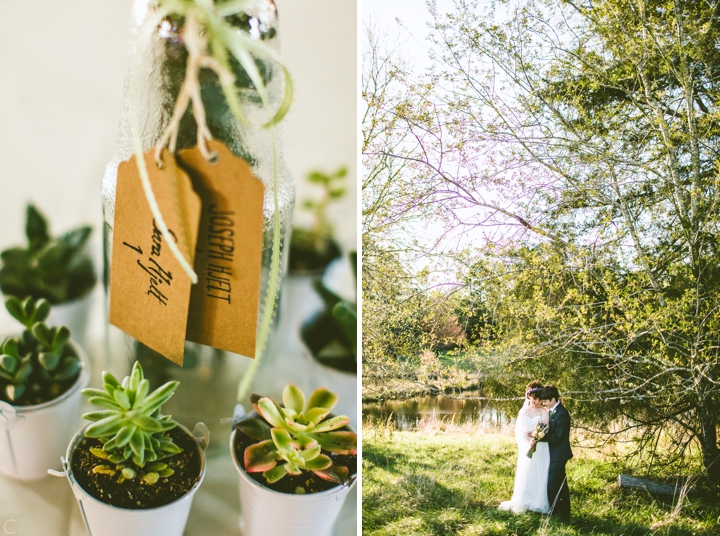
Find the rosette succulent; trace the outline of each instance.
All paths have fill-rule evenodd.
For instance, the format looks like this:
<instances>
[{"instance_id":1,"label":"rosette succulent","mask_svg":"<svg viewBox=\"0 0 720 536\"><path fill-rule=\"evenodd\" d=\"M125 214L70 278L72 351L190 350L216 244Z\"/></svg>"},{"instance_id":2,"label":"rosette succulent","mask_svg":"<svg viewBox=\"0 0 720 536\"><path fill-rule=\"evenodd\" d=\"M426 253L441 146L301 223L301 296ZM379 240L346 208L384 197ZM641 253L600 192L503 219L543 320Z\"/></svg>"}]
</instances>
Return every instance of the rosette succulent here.
<instances>
[{"instance_id":1,"label":"rosette succulent","mask_svg":"<svg viewBox=\"0 0 720 536\"><path fill-rule=\"evenodd\" d=\"M323 388L316 389L306 402L303 392L296 386L288 383L283 392L283 406L278 405L270 398L252 394L251 403L260 417L246 419L238 423L238 428L257 441L245 450L244 465L247 472L262 472L267 482L273 484L287 475L299 476L304 471L310 471L323 479L340 485L348 479L348 468L336 465L328 454L354 455L357 451L357 436L353 431L342 430L351 420L346 416L330 416L330 412L338 400L336 395Z\"/></svg>"},{"instance_id":2,"label":"rosette succulent","mask_svg":"<svg viewBox=\"0 0 720 536\"><path fill-rule=\"evenodd\" d=\"M327 213L328 207L335 201L343 197L347 189L343 183L348 171L346 167L341 167L337 171L330 173L319 171L310 172L307 176L308 183L320 186L322 193L318 199L308 198L303 200L302 207L312 215L313 223L309 228L293 227L291 235L289 261L289 271L294 272L312 271L325 268L331 261L341 255L341 251L334 237L334 229L328 220Z\"/></svg>"},{"instance_id":3,"label":"rosette succulent","mask_svg":"<svg viewBox=\"0 0 720 536\"><path fill-rule=\"evenodd\" d=\"M314 288L323 302L325 307L323 311L303 326L301 332L304 341L317 359L326 365L350 372L355 372L357 367L357 305L342 298L324 285L323 278L318 278L313 283ZM349 257L354 277L357 278L357 252L351 252Z\"/></svg>"},{"instance_id":4,"label":"rosette succulent","mask_svg":"<svg viewBox=\"0 0 720 536\"><path fill-rule=\"evenodd\" d=\"M104 389L85 389L81 392L90 399L91 403L104 409L84 414L83 418L93 421L85 430L85 437L99 439L103 448L91 448L90 452L100 461L92 472L113 475L121 473L121 478L132 479L140 473L147 484L154 484L159 478L173 475L173 470L159 460L183 452L167 433L178 425L169 415L160 416L160 408L173 394L179 383L172 380L151 393L149 382L144 376L140 364L135 362L130 376L124 378L121 384L110 372L103 372Z\"/></svg>"},{"instance_id":5,"label":"rosette succulent","mask_svg":"<svg viewBox=\"0 0 720 536\"><path fill-rule=\"evenodd\" d=\"M92 260L87 247L87 242L91 233L91 228L86 226L75 229L57 237L51 237L46 219L31 203L27 208L26 227L27 247L13 247L0 253L0 288L5 295L30 296L36 299L44 298L53 304L66 303L83 297L92 289L96 281Z\"/></svg>"},{"instance_id":6,"label":"rosette succulent","mask_svg":"<svg viewBox=\"0 0 720 536\"><path fill-rule=\"evenodd\" d=\"M67 344L70 338L70 330L66 327L49 327L44 323L51 311L51 304L45 299L36 300L29 297L23 300L11 296L6 299L5 305L9 313L25 327L20 337L5 339L0 348L0 397L15 405L23 405L36 404L56 398L74 383L81 370L80 360L71 344Z\"/></svg>"}]
</instances>

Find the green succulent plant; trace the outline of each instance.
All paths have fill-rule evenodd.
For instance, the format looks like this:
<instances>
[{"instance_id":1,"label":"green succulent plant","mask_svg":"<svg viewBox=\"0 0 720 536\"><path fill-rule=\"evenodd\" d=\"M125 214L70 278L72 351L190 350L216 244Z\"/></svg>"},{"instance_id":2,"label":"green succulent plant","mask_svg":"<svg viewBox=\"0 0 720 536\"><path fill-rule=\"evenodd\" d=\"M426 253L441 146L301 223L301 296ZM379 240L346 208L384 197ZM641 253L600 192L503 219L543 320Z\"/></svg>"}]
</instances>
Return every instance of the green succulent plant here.
<instances>
[{"instance_id":1,"label":"green succulent plant","mask_svg":"<svg viewBox=\"0 0 720 536\"><path fill-rule=\"evenodd\" d=\"M342 167L331 173L315 171L308 174L307 178L308 182L319 186L322 190L321 196L316 199L306 198L301 206L312 214L313 224L309 228L293 227L291 236L289 266L291 271L295 272L322 269L331 261L340 256L341 252L339 247L333 237L334 230L327 217L327 209L331 203L343 197L347 190L343 183L348 171L346 167Z\"/></svg>"},{"instance_id":2,"label":"green succulent plant","mask_svg":"<svg viewBox=\"0 0 720 536\"><path fill-rule=\"evenodd\" d=\"M357 304L345 300L324 286L322 278L317 278L313 284L316 291L323 301L325 310L303 327L303 338L317 359L326 364L344 370L355 371L357 358ZM357 279L357 252L351 252L350 259L355 277Z\"/></svg>"},{"instance_id":3,"label":"green succulent plant","mask_svg":"<svg viewBox=\"0 0 720 536\"><path fill-rule=\"evenodd\" d=\"M89 398L89 402L104 409L84 414L83 418L94 422L85 429L85 437L96 438L102 443L102 448L90 448L91 453L98 458L98 465L93 468L94 473L113 475L120 473L120 479L132 479L139 475L147 484L154 484L161 478L170 476L175 472L160 460L182 452L167 433L178 425L169 415L160 416L160 408L173 394L180 382L174 381L168 382L151 393L149 382L144 376L141 365L136 361L130 375L124 378L121 384L110 372L103 372L103 389L85 389L81 392Z\"/></svg>"},{"instance_id":4,"label":"green succulent plant","mask_svg":"<svg viewBox=\"0 0 720 536\"><path fill-rule=\"evenodd\" d=\"M91 227L81 227L68 232L56 238L50 236L47 221L31 203L27 208L26 227L27 247L14 247L0 253L2 264L0 268L0 289L5 295L30 296L36 299L44 298L52 304L66 303L80 298L89 292L95 284L96 278L92 262L86 244L91 232Z\"/></svg>"},{"instance_id":5,"label":"green succulent plant","mask_svg":"<svg viewBox=\"0 0 720 536\"><path fill-rule=\"evenodd\" d=\"M306 402L302 390L289 383L283 391L283 406L278 405L270 398L252 394L251 401L259 416L240 421L236 426L257 442L245 449L244 466L249 473L261 472L269 484L275 483L287 475L297 476L308 470L326 481L341 484L348 480L348 468L334 464L332 458L325 453L352 455L357 454L357 436L354 432L342 430L351 420L346 416L329 417L331 410L337 402L337 395L323 388L316 389Z\"/></svg>"},{"instance_id":6,"label":"green succulent plant","mask_svg":"<svg viewBox=\"0 0 720 536\"><path fill-rule=\"evenodd\" d=\"M31 405L54 399L70 387L80 373L81 367L80 359L71 345L67 344L70 338L70 330L66 327L49 327L44 323L51 311L51 305L47 300L28 297L23 300L10 295L4 303L9 313L25 327L20 337L5 339L0 347L0 398L16 405Z\"/></svg>"}]
</instances>

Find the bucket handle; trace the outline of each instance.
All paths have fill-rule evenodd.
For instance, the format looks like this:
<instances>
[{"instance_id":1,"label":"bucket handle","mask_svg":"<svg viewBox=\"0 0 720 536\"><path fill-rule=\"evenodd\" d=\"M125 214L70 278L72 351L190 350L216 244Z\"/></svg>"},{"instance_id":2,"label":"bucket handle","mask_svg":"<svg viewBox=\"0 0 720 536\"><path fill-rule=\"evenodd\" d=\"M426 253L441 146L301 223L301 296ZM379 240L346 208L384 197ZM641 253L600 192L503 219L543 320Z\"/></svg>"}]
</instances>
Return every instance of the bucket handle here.
<instances>
[{"instance_id":1,"label":"bucket handle","mask_svg":"<svg viewBox=\"0 0 720 536\"><path fill-rule=\"evenodd\" d=\"M4 422L4 428L10 428L16 426L24 422L25 416L18 413L17 409L12 405L4 401L0 401L0 422Z\"/></svg>"},{"instance_id":2,"label":"bucket handle","mask_svg":"<svg viewBox=\"0 0 720 536\"><path fill-rule=\"evenodd\" d=\"M347 488L351 487L357 478L357 475L353 475L344 482L341 486L342 487L347 487Z\"/></svg>"},{"instance_id":3,"label":"bucket handle","mask_svg":"<svg viewBox=\"0 0 720 536\"><path fill-rule=\"evenodd\" d=\"M236 404L234 409L233 416L229 417L223 418L219 421L223 424L231 424L231 428L234 429L238 423L243 419L245 415L245 411L243 406L240 403Z\"/></svg>"},{"instance_id":4,"label":"bucket handle","mask_svg":"<svg viewBox=\"0 0 720 536\"><path fill-rule=\"evenodd\" d=\"M204 451L206 450L209 444L210 436L210 432L207 426L202 422L198 422L193 429L193 435L195 440L200 448Z\"/></svg>"},{"instance_id":5,"label":"bucket handle","mask_svg":"<svg viewBox=\"0 0 720 536\"><path fill-rule=\"evenodd\" d=\"M243 406L239 403L235 405L232 420L232 428L234 429L239 422L245 417L245 410Z\"/></svg>"},{"instance_id":6,"label":"bucket handle","mask_svg":"<svg viewBox=\"0 0 720 536\"><path fill-rule=\"evenodd\" d=\"M51 469L47 471L49 475L57 477L67 477L74 495L75 495L88 536L92 536L92 534L86 515L83 504L83 495L78 485L76 484L71 476L71 472L69 464L65 457L61 455L61 461L63 470L59 471Z\"/></svg>"}]
</instances>

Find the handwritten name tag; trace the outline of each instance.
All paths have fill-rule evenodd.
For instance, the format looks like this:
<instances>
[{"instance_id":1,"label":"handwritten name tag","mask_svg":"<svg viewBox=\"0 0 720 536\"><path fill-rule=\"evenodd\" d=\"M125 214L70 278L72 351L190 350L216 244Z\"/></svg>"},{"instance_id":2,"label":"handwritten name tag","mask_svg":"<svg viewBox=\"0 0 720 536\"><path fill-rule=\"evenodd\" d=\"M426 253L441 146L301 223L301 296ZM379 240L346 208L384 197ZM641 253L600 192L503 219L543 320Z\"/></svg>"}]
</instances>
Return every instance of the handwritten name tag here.
<instances>
[{"instance_id":1,"label":"handwritten name tag","mask_svg":"<svg viewBox=\"0 0 720 536\"><path fill-rule=\"evenodd\" d=\"M207 145L219 156L215 163L209 163L196 148L182 151L178 154L178 160L191 177L196 191L202 200L202 207L194 268L200 281L192 289L187 326L187 340L255 358L262 253L264 188L262 182L253 175L250 167L243 159L234 155L221 142L213 141Z\"/></svg>"},{"instance_id":2,"label":"handwritten name tag","mask_svg":"<svg viewBox=\"0 0 720 536\"><path fill-rule=\"evenodd\" d=\"M182 366L186 328L192 283L170 250L155 221L145 196L134 157L118 166L110 280L110 322L147 346ZM187 174L178 167L173 156L167 150L162 153L163 169L158 168L153 157L154 151L149 151L144 156L152 189L164 220L183 255L193 264L201 209L201 202Z\"/></svg>"}]
</instances>

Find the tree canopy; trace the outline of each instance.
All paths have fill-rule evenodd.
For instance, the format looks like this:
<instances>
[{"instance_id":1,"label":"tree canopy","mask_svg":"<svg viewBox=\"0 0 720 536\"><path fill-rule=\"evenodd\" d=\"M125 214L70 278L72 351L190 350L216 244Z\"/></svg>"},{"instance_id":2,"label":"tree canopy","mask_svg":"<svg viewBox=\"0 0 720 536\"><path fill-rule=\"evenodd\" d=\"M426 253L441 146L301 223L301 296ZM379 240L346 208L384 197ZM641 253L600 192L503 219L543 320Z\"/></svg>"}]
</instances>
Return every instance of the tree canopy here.
<instances>
[{"instance_id":1,"label":"tree canopy","mask_svg":"<svg viewBox=\"0 0 720 536\"><path fill-rule=\"evenodd\" d=\"M720 402L720 313L719 218L720 62L718 2L604 0L583 2L526 0L519 3L459 1L452 13L440 14L431 1L434 68L406 101L399 120L414 144L384 145L384 157L406 163L402 181L408 181L455 224L482 233L486 247L480 253L484 309L492 312L494 343L513 355L506 366L551 379L588 408L601 406L608 417L621 416L651 445L661 437L671 437L678 453L698 441L707 472L720 477L717 431Z\"/></svg>"}]
</instances>

